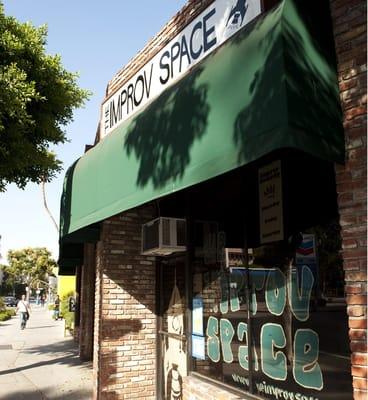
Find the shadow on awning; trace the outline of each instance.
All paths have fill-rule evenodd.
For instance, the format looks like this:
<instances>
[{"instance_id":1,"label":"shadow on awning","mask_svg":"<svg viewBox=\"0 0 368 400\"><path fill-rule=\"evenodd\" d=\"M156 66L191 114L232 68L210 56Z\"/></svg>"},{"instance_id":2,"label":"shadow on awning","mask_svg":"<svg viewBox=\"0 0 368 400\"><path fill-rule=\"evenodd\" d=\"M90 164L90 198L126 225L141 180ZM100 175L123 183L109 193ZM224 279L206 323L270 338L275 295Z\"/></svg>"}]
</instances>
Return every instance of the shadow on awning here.
<instances>
[{"instance_id":1,"label":"shadow on awning","mask_svg":"<svg viewBox=\"0 0 368 400\"><path fill-rule=\"evenodd\" d=\"M166 90L138 114L126 121L73 164L66 174L62 198L60 222L60 266L66 265L68 243L80 243L98 240L98 223L114 215L142 204L207 180L249 163L273 151L284 148L296 149L325 160L340 163L344 161L344 138L331 27L331 38L326 38L310 20L312 16L289 0L285 1L246 27L196 66L180 81ZM324 10L323 21L329 21L329 11Z\"/></svg>"}]
</instances>

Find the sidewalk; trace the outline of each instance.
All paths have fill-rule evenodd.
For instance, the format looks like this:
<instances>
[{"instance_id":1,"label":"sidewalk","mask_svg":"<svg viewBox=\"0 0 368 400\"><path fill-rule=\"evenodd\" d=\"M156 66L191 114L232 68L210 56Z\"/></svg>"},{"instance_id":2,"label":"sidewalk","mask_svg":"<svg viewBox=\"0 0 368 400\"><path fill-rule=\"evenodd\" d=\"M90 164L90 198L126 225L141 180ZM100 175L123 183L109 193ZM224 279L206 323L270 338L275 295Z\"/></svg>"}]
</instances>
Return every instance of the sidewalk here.
<instances>
[{"instance_id":1,"label":"sidewalk","mask_svg":"<svg viewBox=\"0 0 368 400\"><path fill-rule=\"evenodd\" d=\"M20 330L19 316L14 317L10 320L0 323L0 400L44 400L48 399L57 400L90 400L92 396L92 370L91 363L80 363L78 353L72 338L64 337L63 326L63 321L53 321L46 308L33 305L31 315L25 330Z\"/></svg>"}]
</instances>

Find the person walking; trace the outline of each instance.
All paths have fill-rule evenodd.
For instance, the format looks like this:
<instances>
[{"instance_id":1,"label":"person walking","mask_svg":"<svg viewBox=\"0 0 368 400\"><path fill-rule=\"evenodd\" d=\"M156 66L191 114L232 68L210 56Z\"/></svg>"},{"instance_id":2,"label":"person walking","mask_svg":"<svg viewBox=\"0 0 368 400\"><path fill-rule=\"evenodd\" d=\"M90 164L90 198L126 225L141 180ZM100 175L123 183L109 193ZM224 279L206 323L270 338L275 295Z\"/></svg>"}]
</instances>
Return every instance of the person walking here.
<instances>
[{"instance_id":1,"label":"person walking","mask_svg":"<svg viewBox=\"0 0 368 400\"><path fill-rule=\"evenodd\" d=\"M54 302L54 319L57 320L61 319L60 316L60 298L58 294Z\"/></svg>"},{"instance_id":2,"label":"person walking","mask_svg":"<svg viewBox=\"0 0 368 400\"><path fill-rule=\"evenodd\" d=\"M20 326L22 330L25 329L27 321L29 318L30 313L31 309L29 304L28 301L25 300L25 295L22 295L21 300L17 303L16 314L19 310L20 320Z\"/></svg>"}]
</instances>

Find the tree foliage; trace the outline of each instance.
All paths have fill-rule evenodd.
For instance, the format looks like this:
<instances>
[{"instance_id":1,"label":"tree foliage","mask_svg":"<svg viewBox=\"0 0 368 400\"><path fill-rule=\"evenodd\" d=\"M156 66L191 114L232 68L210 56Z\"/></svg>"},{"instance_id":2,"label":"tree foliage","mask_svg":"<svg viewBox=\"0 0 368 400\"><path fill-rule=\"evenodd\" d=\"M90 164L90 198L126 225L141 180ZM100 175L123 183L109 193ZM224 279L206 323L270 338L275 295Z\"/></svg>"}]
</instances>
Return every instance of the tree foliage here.
<instances>
[{"instance_id":1,"label":"tree foliage","mask_svg":"<svg viewBox=\"0 0 368 400\"><path fill-rule=\"evenodd\" d=\"M9 250L8 253L7 258L9 265L5 267L5 271L14 282L17 281L26 284L30 289L40 287L40 288L48 286L48 276L53 274L53 268L57 266L56 262L52 259L51 254L46 248L25 248L18 250Z\"/></svg>"},{"instance_id":2,"label":"tree foliage","mask_svg":"<svg viewBox=\"0 0 368 400\"><path fill-rule=\"evenodd\" d=\"M78 87L77 82L77 74L66 71L61 63L60 55L46 55L45 50L47 31L47 26L35 27L29 23L20 23L13 17L5 16L3 6L0 0L0 155L0 191L4 191L7 183L16 183L21 189L29 182L49 181L61 168L61 163L50 149L50 146L63 143L67 140L63 127L73 119L73 109L80 107L89 96L89 92Z\"/></svg>"}]
</instances>

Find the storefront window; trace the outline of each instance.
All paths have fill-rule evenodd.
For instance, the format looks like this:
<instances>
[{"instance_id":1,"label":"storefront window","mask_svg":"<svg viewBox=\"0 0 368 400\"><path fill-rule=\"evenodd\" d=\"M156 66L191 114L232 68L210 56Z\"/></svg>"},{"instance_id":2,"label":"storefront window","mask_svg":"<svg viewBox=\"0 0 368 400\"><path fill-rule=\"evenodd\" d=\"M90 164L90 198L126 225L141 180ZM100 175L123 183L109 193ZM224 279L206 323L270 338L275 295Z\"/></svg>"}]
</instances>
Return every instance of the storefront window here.
<instances>
[{"instance_id":1,"label":"storefront window","mask_svg":"<svg viewBox=\"0 0 368 400\"><path fill-rule=\"evenodd\" d=\"M322 226L313 227L284 241L250 248L246 250L223 248L214 253L205 242L203 248L196 248L193 266L193 319L192 342L193 370L202 375L266 399L293 399L297 400L342 399L351 398L350 359L348 345L346 307L343 298L343 279L340 256L338 252L340 245L336 221ZM225 232L219 232L220 239L227 236Z\"/></svg>"}]
</instances>

